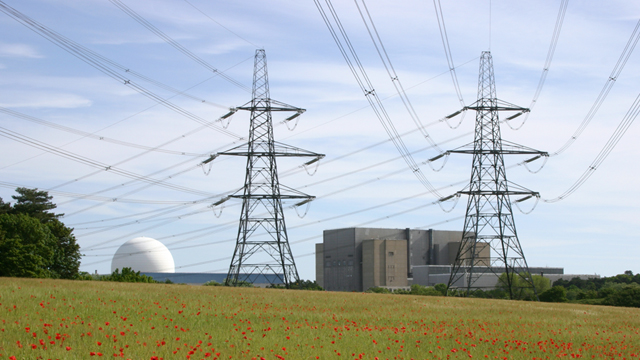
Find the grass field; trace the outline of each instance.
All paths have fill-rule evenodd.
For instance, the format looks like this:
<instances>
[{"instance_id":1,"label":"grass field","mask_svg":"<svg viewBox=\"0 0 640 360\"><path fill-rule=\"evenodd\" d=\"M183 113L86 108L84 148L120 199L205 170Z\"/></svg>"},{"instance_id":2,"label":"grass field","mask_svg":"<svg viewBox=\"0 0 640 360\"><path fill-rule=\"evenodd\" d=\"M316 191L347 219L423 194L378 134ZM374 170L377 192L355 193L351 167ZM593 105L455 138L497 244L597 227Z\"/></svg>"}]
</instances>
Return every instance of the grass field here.
<instances>
[{"instance_id":1,"label":"grass field","mask_svg":"<svg viewBox=\"0 0 640 360\"><path fill-rule=\"evenodd\" d=\"M0 278L0 359L90 359L102 357L133 359L389 359L458 359L467 358L522 359L569 357L631 359L640 357L640 309L475 299L241 288L78 281Z\"/></svg>"}]
</instances>

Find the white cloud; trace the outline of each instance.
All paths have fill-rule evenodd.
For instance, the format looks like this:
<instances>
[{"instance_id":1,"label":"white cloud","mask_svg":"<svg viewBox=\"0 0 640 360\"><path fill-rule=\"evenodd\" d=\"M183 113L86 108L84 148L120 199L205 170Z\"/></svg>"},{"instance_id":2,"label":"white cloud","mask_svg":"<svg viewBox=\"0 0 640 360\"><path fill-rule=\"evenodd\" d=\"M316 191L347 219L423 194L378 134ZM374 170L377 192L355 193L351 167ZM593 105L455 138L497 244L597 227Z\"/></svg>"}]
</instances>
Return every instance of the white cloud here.
<instances>
[{"instance_id":1,"label":"white cloud","mask_svg":"<svg viewBox=\"0 0 640 360\"><path fill-rule=\"evenodd\" d=\"M0 43L0 57L13 57L40 58L45 57L39 53L33 46L25 44L16 44Z\"/></svg>"},{"instance_id":2,"label":"white cloud","mask_svg":"<svg viewBox=\"0 0 640 360\"><path fill-rule=\"evenodd\" d=\"M91 106L92 101L76 94L54 92L36 91L31 91L27 92L23 91L15 91L4 94L2 101L0 102L0 106L10 108L57 108L66 109Z\"/></svg>"}]
</instances>

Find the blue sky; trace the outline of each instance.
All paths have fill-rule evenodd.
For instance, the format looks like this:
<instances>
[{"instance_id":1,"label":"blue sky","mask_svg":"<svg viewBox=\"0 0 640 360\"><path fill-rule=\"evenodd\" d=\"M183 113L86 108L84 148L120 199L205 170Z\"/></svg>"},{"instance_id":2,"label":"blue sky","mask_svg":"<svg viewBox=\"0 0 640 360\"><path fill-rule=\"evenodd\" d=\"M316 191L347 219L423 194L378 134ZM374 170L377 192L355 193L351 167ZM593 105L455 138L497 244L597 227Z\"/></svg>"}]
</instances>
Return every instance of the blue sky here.
<instances>
[{"instance_id":1,"label":"blue sky","mask_svg":"<svg viewBox=\"0 0 640 360\"><path fill-rule=\"evenodd\" d=\"M229 201L218 219L206 202L177 206L241 187L244 180L244 159L216 159L208 176L196 165L211 153L231 146L235 138L204 128L163 148L188 155L154 152L104 141L108 138L153 148L197 128L201 125L160 105L69 54L6 15L0 16L0 107L96 135L91 137L61 131L0 112L0 127L106 165L161 180L208 194L193 194L133 181L109 171L104 171L1 137L0 197L9 201L15 185L50 190L66 223L73 226L84 255L81 270L109 272L111 258L120 244L136 236L155 237L172 249L178 271L226 272L237 232L240 204ZM314 243L321 241L322 230L355 226L462 230L465 198L449 213L428 204L436 200L409 171L388 138L342 58L313 1L208 1L194 0L126 1L128 6L192 52L245 86L251 87L254 49L266 49L272 98L307 109L293 132L280 123L284 118L274 114L276 140L327 155L312 178L301 170L299 160L284 159L278 163L282 183L318 197L302 219L286 204L286 217L293 251L301 278L314 279ZM583 187L562 201L549 204L541 201L530 215L514 212L520 240L530 266L563 266L566 273L613 275L628 270L639 272L638 197L638 124L633 124L609 157ZM250 92L214 75L140 25L107 0L36 0L4 2L62 35L131 70L192 95L172 97L172 102L205 120L213 120L250 100ZM553 62L534 110L521 130L502 129L503 138L551 153L559 149L572 135L587 114L614 67L640 16L640 4L633 1L576 1L569 4ZM493 52L498 98L523 106L530 104L541 76L560 2L458 1L442 3L451 51L464 101L469 104L476 100L478 61L481 51ZM432 1L379 2L368 1L368 7L394 67L420 119L443 149L451 149L472 141L474 113L469 113L455 131L438 120L460 108L449 73ZM542 170L533 175L520 165L509 169L508 178L551 199L568 189L595 158L639 93L640 55L635 52L589 126L565 152L550 159ZM400 134L416 128L395 92L353 2L345 1L333 4L377 92ZM429 181L445 195L452 194L468 183L471 157L456 154L439 173L421 166ZM426 141L415 131L403 138L419 163L438 154ZM248 114L237 113L228 126L229 131L244 137L248 131ZM176 94L120 72L164 99ZM64 193L95 194L92 199L77 199ZM505 162L510 166L525 158L508 157ZM524 202L521 207L527 211L534 203Z\"/></svg>"}]
</instances>

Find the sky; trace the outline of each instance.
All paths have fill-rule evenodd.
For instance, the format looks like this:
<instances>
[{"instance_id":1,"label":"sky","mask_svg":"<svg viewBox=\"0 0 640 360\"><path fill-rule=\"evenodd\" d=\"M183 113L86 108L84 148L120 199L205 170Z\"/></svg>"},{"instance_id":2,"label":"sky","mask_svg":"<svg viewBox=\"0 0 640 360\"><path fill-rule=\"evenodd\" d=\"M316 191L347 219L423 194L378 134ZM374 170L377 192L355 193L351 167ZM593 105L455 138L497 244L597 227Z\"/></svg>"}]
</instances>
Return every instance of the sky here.
<instances>
[{"instance_id":1,"label":"sky","mask_svg":"<svg viewBox=\"0 0 640 360\"><path fill-rule=\"evenodd\" d=\"M248 133L249 113L235 113L224 132L202 126L198 121L218 119L232 108L250 102L254 53L259 47L266 50L271 98L306 109L296 126L283 124L284 114L274 114L275 140L326 155L317 168L303 169L301 159L279 159L280 183L317 197L307 210L284 203L289 239L301 279L315 279L314 244L322 241L323 230L357 226L462 230L466 198L443 204L444 211L401 159L342 56L313 1L283 1L121 0L139 15L206 63L202 65L173 47L106 0L35 0L27 2L7 0L3 3L122 67L110 77L1 12L0 24L0 122L0 197L8 202L18 186L50 191L66 225L72 226L83 254L81 271L110 273L111 258L121 244L139 235L158 239L172 251L177 272L227 272L234 247L241 204L234 199L213 211L208 205L244 185L245 159L220 157L205 167L198 165L210 155L241 143ZM529 266L564 267L565 273L610 276L639 268L640 238L637 227L640 211L638 124L632 124L615 148L584 185L561 201L547 203L569 189L598 155L640 92L640 55L636 49L586 129L559 155L550 157L540 172L541 161L530 163L531 172L518 164L526 157L506 156L507 179L541 194L537 207L531 199L513 210L519 238ZM546 80L529 117L518 131L502 124L502 138L553 154L570 140L587 115L610 76L640 17L638 1L570 1ZM480 52L492 51L498 99L529 108L542 74L560 6L560 1L515 2L514 1L445 1L441 3L453 63L465 105L476 101ZM474 112L446 123L441 118L460 109L432 1L396 2L365 2L396 74L425 129L442 150L453 149L473 141ZM374 88L394 124L427 179L445 197L468 185L471 168L470 155L451 155L439 172L422 163L439 154L419 133L380 60L354 1L336 1L333 5ZM131 82L195 115L186 117L133 89ZM152 177L156 184L140 181L140 176ZM522 116L512 121L514 129L522 124ZM27 143L15 141L15 136L29 137ZM213 67L234 81L216 75ZM189 95L178 95L166 86Z\"/></svg>"}]
</instances>

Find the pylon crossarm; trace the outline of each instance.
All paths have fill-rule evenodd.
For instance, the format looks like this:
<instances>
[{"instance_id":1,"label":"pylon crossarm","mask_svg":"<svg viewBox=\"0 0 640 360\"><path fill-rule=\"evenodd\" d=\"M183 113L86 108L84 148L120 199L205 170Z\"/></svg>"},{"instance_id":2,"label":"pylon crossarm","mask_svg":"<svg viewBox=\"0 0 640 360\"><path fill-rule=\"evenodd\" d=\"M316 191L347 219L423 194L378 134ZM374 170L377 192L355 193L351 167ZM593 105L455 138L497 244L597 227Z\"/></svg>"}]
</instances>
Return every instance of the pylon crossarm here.
<instances>
[{"instance_id":1,"label":"pylon crossarm","mask_svg":"<svg viewBox=\"0 0 640 360\"><path fill-rule=\"evenodd\" d=\"M501 190L497 191L493 190L484 190L486 191L478 190L472 190L470 191L459 191L458 194L471 195L486 196L509 195L523 195L539 196L539 192L527 191L519 191Z\"/></svg>"},{"instance_id":2,"label":"pylon crossarm","mask_svg":"<svg viewBox=\"0 0 640 360\"><path fill-rule=\"evenodd\" d=\"M293 146L274 141L273 144L273 149L264 151L255 151L256 147L254 143L254 150L250 150L250 147L248 143L242 144L226 151L220 152L212 156L212 160L221 155L232 156L240 156L245 157L249 156L258 157L274 156L279 157L313 157L319 160L325 157L325 155L309 151ZM209 159L204 161L210 161Z\"/></svg>"},{"instance_id":3,"label":"pylon crossarm","mask_svg":"<svg viewBox=\"0 0 640 360\"><path fill-rule=\"evenodd\" d=\"M306 109L295 107L288 104L271 99L260 99L260 101L253 102L249 102L243 105L234 109L240 110L253 111L289 112L293 112L304 113ZM264 103L269 104L266 106L259 106L251 105L255 103Z\"/></svg>"}]
</instances>

